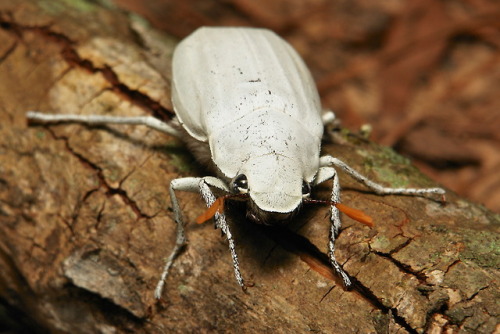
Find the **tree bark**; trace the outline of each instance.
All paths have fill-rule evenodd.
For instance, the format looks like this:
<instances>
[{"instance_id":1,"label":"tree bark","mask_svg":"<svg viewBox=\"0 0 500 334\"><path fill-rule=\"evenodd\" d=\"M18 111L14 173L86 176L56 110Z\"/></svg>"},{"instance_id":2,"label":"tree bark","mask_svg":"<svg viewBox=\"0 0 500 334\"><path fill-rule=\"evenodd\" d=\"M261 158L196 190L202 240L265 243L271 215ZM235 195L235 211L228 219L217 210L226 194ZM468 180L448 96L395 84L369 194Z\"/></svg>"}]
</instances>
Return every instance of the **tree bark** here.
<instances>
[{"instance_id":1,"label":"tree bark","mask_svg":"<svg viewBox=\"0 0 500 334\"><path fill-rule=\"evenodd\" d=\"M89 2L0 0L0 268L0 300L12 319L0 321L6 327L25 326L33 331L62 333L133 332L142 333L241 332L395 333L498 332L499 268L498 233L500 217L449 192L445 205L434 199L399 196L376 196L341 173L343 203L371 214L377 224L371 229L343 216L343 229L338 238L336 255L355 282L355 288L346 292L338 281L326 278L324 261L329 225L326 206L307 206L289 226L269 229L247 223L238 205L228 209L243 276L256 284L245 293L236 284L226 240L208 224L196 226L192 223L205 207L197 194L179 194L190 243L175 263L160 303L152 295L166 257L174 246L175 232L167 186L172 179L183 176L202 176L206 174L178 140L139 126L28 125L24 113L29 110L57 113L122 115L153 115L167 120L173 117L169 94L170 58L176 41L149 28L145 22L117 10L101 7ZM345 133L345 144L325 143L322 152L336 156L377 181L394 186L435 187L406 160L390 150ZM326 184L315 191L316 198L328 198L330 190Z\"/></svg>"}]
</instances>

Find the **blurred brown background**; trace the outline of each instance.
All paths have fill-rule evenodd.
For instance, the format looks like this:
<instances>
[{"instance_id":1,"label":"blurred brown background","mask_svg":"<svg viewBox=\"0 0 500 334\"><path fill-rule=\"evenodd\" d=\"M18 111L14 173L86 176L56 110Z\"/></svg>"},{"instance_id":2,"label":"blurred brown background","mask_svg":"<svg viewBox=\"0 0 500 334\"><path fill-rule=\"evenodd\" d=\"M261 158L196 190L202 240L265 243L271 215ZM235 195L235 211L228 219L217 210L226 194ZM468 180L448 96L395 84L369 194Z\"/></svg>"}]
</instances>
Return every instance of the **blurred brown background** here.
<instances>
[{"instance_id":1,"label":"blurred brown background","mask_svg":"<svg viewBox=\"0 0 500 334\"><path fill-rule=\"evenodd\" d=\"M447 187L472 200L482 203L496 212L500 212L500 59L500 5L499 1L477 0L420 1L400 0L227 0L223 1L203 0L151 0L147 1L127 0L113 0L119 6L138 13L148 19L154 26L181 39L198 27L206 25L267 27L275 31L289 41L304 58L317 82L324 106L334 110L345 126L356 132L362 124L371 124L373 128L371 139L393 147L400 153L411 158L426 173Z\"/></svg>"}]
</instances>

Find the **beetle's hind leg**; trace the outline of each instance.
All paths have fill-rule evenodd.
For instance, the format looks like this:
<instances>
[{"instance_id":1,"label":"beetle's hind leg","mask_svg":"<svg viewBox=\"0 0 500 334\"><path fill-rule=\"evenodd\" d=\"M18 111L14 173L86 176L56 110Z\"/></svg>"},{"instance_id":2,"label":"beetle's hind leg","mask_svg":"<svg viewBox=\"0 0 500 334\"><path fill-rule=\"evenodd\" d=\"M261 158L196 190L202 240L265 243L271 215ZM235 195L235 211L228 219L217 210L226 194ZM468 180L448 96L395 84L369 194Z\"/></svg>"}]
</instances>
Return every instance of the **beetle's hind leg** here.
<instances>
[{"instance_id":1,"label":"beetle's hind leg","mask_svg":"<svg viewBox=\"0 0 500 334\"><path fill-rule=\"evenodd\" d=\"M184 222L182 218L181 210L175 192L176 190L194 192L200 192L207 206L210 207L216 200L215 196L210 188L210 186L229 192L229 190L224 182L217 178L213 177L204 177L202 178L192 177L176 179L171 181L169 190L173 207L175 221L177 225L177 230L176 243L171 253L165 262L164 268L154 294L157 299L161 298L162 293L166 278L175 259L179 254L187 242L185 234ZM227 238L233 262L233 266L236 279L239 285L244 288L244 281L240 272L238 257L236 253L233 238L225 217L224 213L215 213L215 220L216 228L220 228Z\"/></svg>"},{"instance_id":2,"label":"beetle's hind leg","mask_svg":"<svg viewBox=\"0 0 500 334\"><path fill-rule=\"evenodd\" d=\"M26 112L26 117L31 121L48 123L65 122L72 122L93 125L118 124L137 125L143 125L175 137L180 138L181 136L181 132L171 125L151 116L140 116L136 117L124 116L114 116L92 115L62 114L48 114L32 111Z\"/></svg>"}]
</instances>

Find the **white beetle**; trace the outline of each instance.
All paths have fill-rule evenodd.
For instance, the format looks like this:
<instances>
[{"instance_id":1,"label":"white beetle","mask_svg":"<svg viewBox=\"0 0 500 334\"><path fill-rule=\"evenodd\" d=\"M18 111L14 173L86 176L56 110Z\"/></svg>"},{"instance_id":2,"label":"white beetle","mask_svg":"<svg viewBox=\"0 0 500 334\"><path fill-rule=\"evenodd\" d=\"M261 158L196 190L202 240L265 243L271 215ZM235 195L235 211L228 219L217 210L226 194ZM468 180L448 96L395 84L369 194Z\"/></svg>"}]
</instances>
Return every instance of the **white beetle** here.
<instances>
[{"instance_id":1,"label":"white beetle","mask_svg":"<svg viewBox=\"0 0 500 334\"><path fill-rule=\"evenodd\" d=\"M216 201L211 187L235 194L248 194L247 217L258 223L271 224L276 221L286 219L299 209L304 199L310 196L311 186L333 179L332 203L340 203L340 188L335 165L378 194L405 194L410 195L445 194L442 188L413 189L384 187L369 180L338 159L331 156L319 156L324 124L323 120L332 119L332 113L323 115L318 92L310 73L301 58L291 46L271 31L261 28L200 28L177 46L173 58L172 99L177 119L170 125L151 117L121 117L66 115L51 115L34 112L26 114L29 119L47 122L70 121L92 124L116 123L145 125L174 136L182 137L199 160L211 164L219 177L190 177L173 180L170 185L170 194L177 225L176 246L167 260L154 295L160 299L166 277L174 259L186 242L181 211L175 194L176 190L200 192L209 207ZM346 287L351 284L349 277L337 262L334 255L334 242L341 225L338 208L331 204L331 224L329 246L329 256L332 266L341 276ZM238 285L245 287L240 271L233 240L223 212L215 215L216 225L227 235Z\"/></svg>"}]
</instances>

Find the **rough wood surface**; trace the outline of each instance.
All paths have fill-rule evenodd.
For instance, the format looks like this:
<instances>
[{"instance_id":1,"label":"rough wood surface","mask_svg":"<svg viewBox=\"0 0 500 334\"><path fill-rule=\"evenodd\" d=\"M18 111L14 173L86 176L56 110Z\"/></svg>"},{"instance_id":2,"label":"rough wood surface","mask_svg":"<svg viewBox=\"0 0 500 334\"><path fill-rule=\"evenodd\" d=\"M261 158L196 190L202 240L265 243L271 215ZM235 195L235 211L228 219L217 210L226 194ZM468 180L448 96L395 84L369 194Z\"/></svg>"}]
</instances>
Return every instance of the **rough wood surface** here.
<instances>
[{"instance_id":1,"label":"rough wood surface","mask_svg":"<svg viewBox=\"0 0 500 334\"><path fill-rule=\"evenodd\" d=\"M373 216L377 224L372 230L346 218L338 242L337 256L356 283L356 289L346 292L339 284L320 275L300 259L305 257L323 259L310 244L325 252L328 233L327 208L316 206L306 208L287 229L263 230L245 222L237 206L230 212L243 275L256 284L244 294L236 284L225 239L209 225L188 224L189 246L176 262L161 302L154 301L153 292L165 257L174 243L175 228L169 209L168 183L176 176L205 175L179 141L144 128L127 126L89 127L71 124L27 126L25 115L26 110L69 113L172 116L169 98L169 63L174 41L149 29L143 21L118 11L83 2L54 1L0 0L0 249L0 301L5 310L0 317L0 328L28 328L33 331L63 333L121 333L252 332L385 333L498 332L499 304L499 216L449 193L447 205L423 198L372 195L342 174L344 202ZM325 144L324 149L381 182L396 186L435 186L405 160L390 150L347 135L345 145ZM186 219L192 223L204 208L197 194L181 194L180 198ZM315 196L326 199L330 190L325 185L316 191Z\"/></svg>"}]
</instances>

